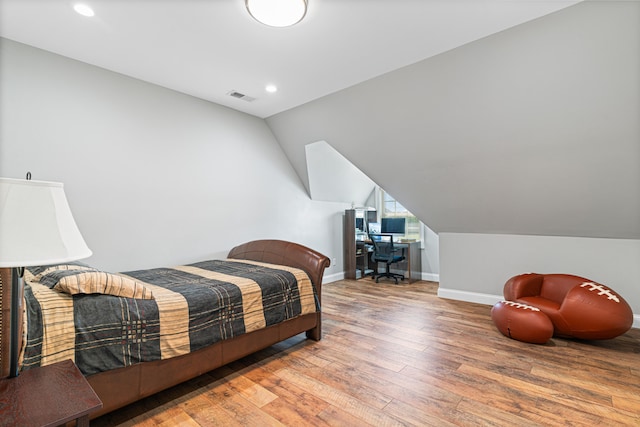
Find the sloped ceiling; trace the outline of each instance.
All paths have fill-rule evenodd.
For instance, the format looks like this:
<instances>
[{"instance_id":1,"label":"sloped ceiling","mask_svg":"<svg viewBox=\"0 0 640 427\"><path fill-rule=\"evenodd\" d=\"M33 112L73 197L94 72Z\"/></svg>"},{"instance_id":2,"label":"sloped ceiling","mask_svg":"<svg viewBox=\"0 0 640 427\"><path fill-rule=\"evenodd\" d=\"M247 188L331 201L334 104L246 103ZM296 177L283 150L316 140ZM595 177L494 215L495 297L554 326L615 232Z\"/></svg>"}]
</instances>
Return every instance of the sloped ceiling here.
<instances>
[{"instance_id":1,"label":"sloped ceiling","mask_svg":"<svg viewBox=\"0 0 640 427\"><path fill-rule=\"evenodd\" d=\"M466 45L270 117L267 121L304 182L308 185L304 145L324 139L436 232L470 232L640 239L640 2L585 2Z\"/></svg>"},{"instance_id":2,"label":"sloped ceiling","mask_svg":"<svg viewBox=\"0 0 640 427\"><path fill-rule=\"evenodd\" d=\"M376 188L376 184L368 177L332 147L324 141L318 141L305 146L305 154L309 185L309 194L313 200L350 203L354 206L363 207Z\"/></svg>"},{"instance_id":3,"label":"sloped ceiling","mask_svg":"<svg viewBox=\"0 0 640 427\"><path fill-rule=\"evenodd\" d=\"M577 0L308 0L309 10L303 21L293 27L275 28L258 23L246 12L244 0L85 0L96 11L93 17L80 16L72 10L73 0L0 0L0 36L175 90L263 118L286 110L390 71L571 5ZM255 99L251 102L227 95L233 90ZM266 93L266 84L274 84L280 88L276 93Z\"/></svg>"},{"instance_id":4,"label":"sloped ceiling","mask_svg":"<svg viewBox=\"0 0 640 427\"><path fill-rule=\"evenodd\" d=\"M603 237L640 238L640 172L639 3L635 1L586 1L562 10L574 1L548 0L404 0L399 2L336 0L311 1L308 19L284 31L273 31L248 19L242 1L160 0L117 1L93 0L98 20L86 20L73 13L68 0L0 0L0 36L21 42L243 111L266 119L305 184L309 190L305 145L324 140L437 232L445 231ZM259 98L252 104L226 95L231 88ZM281 84L275 98L264 94L265 83Z\"/></svg>"}]
</instances>

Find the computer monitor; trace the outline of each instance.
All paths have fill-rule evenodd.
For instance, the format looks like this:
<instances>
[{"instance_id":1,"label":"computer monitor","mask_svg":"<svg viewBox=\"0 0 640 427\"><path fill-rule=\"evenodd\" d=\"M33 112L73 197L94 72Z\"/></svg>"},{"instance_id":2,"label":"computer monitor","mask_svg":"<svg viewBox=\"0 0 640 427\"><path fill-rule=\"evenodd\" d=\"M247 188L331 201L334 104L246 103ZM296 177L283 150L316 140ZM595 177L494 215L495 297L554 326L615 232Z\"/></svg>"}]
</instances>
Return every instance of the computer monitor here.
<instances>
[{"instance_id":1,"label":"computer monitor","mask_svg":"<svg viewBox=\"0 0 640 427\"><path fill-rule=\"evenodd\" d=\"M406 218L402 217L398 218L381 218L381 233L385 234L391 234L406 235L406 228L405 230L406 223Z\"/></svg>"},{"instance_id":2,"label":"computer monitor","mask_svg":"<svg viewBox=\"0 0 640 427\"><path fill-rule=\"evenodd\" d=\"M371 222L369 223L368 224L368 232L373 234L377 234L381 232L381 227L380 223L375 222Z\"/></svg>"}]
</instances>

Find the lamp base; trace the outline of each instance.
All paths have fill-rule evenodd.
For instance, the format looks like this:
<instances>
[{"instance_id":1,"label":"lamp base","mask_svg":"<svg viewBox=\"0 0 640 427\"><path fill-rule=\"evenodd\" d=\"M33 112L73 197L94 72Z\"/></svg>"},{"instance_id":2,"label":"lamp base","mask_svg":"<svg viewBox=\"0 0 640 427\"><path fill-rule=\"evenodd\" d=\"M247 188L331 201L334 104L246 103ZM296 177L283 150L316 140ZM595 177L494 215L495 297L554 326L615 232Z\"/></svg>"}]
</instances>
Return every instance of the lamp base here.
<instances>
[{"instance_id":1,"label":"lamp base","mask_svg":"<svg viewBox=\"0 0 640 427\"><path fill-rule=\"evenodd\" d=\"M0 268L0 378L9 377L10 378L18 376L19 370L19 354L21 346L22 321L22 288L22 277L24 272L24 268Z\"/></svg>"},{"instance_id":2,"label":"lamp base","mask_svg":"<svg viewBox=\"0 0 640 427\"><path fill-rule=\"evenodd\" d=\"M9 349L10 341L10 292L12 269L8 268L0 268L0 378L8 377L10 353Z\"/></svg>"},{"instance_id":3,"label":"lamp base","mask_svg":"<svg viewBox=\"0 0 640 427\"><path fill-rule=\"evenodd\" d=\"M9 377L12 378L18 376L19 371L18 362L20 346L20 333L22 328L20 323L22 308L22 301L23 297L22 292L23 288L22 283L24 271L24 268L13 268L11 273L11 288L10 343Z\"/></svg>"}]
</instances>

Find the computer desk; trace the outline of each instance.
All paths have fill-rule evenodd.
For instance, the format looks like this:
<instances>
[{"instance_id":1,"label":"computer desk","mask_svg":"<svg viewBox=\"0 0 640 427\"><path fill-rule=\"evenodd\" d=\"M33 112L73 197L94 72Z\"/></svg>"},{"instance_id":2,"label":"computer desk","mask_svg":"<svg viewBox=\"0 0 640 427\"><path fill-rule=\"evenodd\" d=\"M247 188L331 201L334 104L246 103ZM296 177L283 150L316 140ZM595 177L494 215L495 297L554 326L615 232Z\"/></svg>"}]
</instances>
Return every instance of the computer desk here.
<instances>
[{"instance_id":1,"label":"computer desk","mask_svg":"<svg viewBox=\"0 0 640 427\"><path fill-rule=\"evenodd\" d=\"M400 272L404 274L409 283L416 280L421 280L422 276L421 259L421 241L405 242L394 242L394 247L404 251L405 260L391 266L391 272ZM368 256L359 259L357 267L361 272L361 277L370 274L371 270L376 270L376 263L371 260L372 250L368 252ZM367 245L372 245L371 241L357 241L356 244L363 254Z\"/></svg>"}]
</instances>

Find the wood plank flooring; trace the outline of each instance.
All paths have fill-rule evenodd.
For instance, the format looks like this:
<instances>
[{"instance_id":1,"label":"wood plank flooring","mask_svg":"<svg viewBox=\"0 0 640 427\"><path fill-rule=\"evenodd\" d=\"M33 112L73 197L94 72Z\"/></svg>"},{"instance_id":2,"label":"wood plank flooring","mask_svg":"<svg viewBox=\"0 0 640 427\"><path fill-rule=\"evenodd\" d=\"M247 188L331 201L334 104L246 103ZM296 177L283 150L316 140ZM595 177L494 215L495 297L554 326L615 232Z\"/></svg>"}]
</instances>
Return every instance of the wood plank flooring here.
<instances>
[{"instance_id":1,"label":"wood plank flooring","mask_svg":"<svg viewBox=\"0 0 640 427\"><path fill-rule=\"evenodd\" d=\"M640 329L633 329L617 339L605 341L575 341L554 338L545 345L526 344L503 337L492 324L489 306L437 298L437 283L385 284L367 280L331 282L323 287L323 339L319 342L306 340L300 335L241 360L92 421L92 426L483 426L563 426L640 426Z\"/></svg>"}]
</instances>

